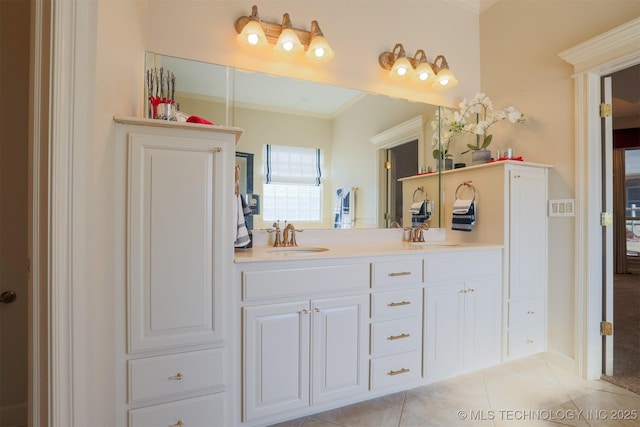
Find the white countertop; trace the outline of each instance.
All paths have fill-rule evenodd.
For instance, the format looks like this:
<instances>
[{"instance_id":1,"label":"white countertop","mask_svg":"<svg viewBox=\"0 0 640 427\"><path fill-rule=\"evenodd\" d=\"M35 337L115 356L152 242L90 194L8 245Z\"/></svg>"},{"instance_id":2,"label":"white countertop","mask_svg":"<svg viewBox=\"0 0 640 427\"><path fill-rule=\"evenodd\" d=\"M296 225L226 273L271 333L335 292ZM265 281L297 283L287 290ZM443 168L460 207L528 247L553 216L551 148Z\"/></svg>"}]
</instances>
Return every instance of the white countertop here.
<instances>
[{"instance_id":1,"label":"white countertop","mask_svg":"<svg viewBox=\"0 0 640 427\"><path fill-rule=\"evenodd\" d=\"M233 262L240 263L274 261L281 261L323 259L374 256L386 255L421 254L444 252L456 252L482 249L503 248L503 245L493 244L482 244L452 243L437 241L426 242L427 246L421 246L403 241L391 242L387 241L375 242L367 242L341 243L332 242L303 245L292 248L287 247L275 248L271 246L260 246L249 249L236 249Z\"/></svg>"}]
</instances>

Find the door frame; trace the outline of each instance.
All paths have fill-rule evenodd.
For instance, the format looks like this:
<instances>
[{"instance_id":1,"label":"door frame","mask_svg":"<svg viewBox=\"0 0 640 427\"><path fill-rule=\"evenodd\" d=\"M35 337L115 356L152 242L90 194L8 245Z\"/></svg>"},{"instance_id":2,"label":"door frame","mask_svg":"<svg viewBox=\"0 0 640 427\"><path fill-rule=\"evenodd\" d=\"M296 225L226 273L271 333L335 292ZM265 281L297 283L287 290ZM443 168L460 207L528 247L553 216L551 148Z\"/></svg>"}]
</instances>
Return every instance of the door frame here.
<instances>
[{"instance_id":1,"label":"door frame","mask_svg":"<svg viewBox=\"0 0 640 427\"><path fill-rule=\"evenodd\" d=\"M601 77L640 63L640 51L637 47L640 43L640 18L637 18L560 53L559 57L574 66L575 114L575 189L576 206L575 229L575 261L574 265L575 287L575 315L574 320L576 340L574 351L577 373L588 380L599 379L602 373L602 341L599 330L602 313L602 284L603 270L602 266L603 240L599 217L601 210L602 183L601 122L599 115L599 108L601 93Z\"/></svg>"},{"instance_id":2,"label":"door frame","mask_svg":"<svg viewBox=\"0 0 640 427\"><path fill-rule=\"evenodd\" d=\"M369 138L376 150L376 154L377 164L375 173L376 175L376 183L378 190L376 195L375 206L377 206L377 213L375 221L378 227L384 227L385 219L384 215L387 207L386 199L387 177L386 170L384 166L387 159L387 149L415 140L418 140L418 166L421 164L426 165L426 157L425 124L422 116L417 116Z\"/></svg>"}]
</instances>

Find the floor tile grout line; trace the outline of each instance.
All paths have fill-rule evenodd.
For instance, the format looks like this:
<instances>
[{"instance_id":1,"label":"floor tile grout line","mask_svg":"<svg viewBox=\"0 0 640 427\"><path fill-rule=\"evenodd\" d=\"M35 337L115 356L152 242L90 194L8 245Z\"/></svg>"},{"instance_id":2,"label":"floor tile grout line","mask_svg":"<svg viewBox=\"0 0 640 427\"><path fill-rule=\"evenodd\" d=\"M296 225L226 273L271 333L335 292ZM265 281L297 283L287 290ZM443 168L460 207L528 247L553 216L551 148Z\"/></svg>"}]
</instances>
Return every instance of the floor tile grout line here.
<instances>
[{"instance_id":1,"label":"floor tile grout line","mask_svg":"<svg viewBox=\"0 0 640 427\"><path fill-rule=\"evenodd\" d=\"M404 394L401 407L400 415L398 421L397 427L400 427L402 420L402 419L404 412L404 408L407 396L408 391L405 391Z\"/></svg>"}]
</instances>

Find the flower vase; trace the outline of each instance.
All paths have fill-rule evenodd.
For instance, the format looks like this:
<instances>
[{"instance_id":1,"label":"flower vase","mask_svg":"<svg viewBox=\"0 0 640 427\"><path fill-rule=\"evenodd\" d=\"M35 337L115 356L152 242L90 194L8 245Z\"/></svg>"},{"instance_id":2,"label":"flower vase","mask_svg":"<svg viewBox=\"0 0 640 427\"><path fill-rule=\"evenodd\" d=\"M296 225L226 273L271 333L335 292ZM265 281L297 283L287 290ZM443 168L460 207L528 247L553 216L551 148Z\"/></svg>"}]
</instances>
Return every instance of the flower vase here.
<instances>
[{"instance_id":1,"label":"flower vase","mask_svg":"<svg viewBox=\"0 0 640 427\"><path fill-rule=\"evenodd\" d=\"M453 161L450 157L445 159L440 159L437 166L438 170L443 171L449 170L453 169Z\"/></svg>"},{"instance_id":2,"label":"flower vase","mask_svg":"<svg viewBox=\"0 0 640 427\"><path fill-rule=\"evenodd\" d=\"M472 160L471 165L477 165L487 163L491 160L491 151L489 150L475 150L471 151L471 156Z\"/></svg>"}]
</instances>

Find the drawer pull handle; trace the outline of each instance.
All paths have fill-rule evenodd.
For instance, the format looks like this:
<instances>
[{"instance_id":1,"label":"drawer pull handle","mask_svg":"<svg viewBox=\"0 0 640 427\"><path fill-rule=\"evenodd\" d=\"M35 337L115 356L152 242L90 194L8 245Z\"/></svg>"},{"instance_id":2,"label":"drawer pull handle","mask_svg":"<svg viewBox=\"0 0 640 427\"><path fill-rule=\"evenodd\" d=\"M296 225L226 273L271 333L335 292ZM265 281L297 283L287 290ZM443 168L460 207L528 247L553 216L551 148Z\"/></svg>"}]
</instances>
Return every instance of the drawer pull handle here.
<instances>
[{"instance_id":1,"label":"drawer pull handle","mask_svg":"<svg viewBox=\"0 0 640 427\"><path fill-rule=\"evenodd\" d=\"M534 340L532 339L528 339L527 338L526 343L531 344L529 343L534 343Z\"/></svg>"},{"instance_id":2,"label":"drawer pull handle","mask_svg":"<svg viewBox=\"0 0 640 427\"><path fill-rule=\"evenodd\" d=\"M401 333L403 334L393 336L393 335L388 337L387 340L396 340L410 337L410 334L406 333Z\"/></svg>"},{"instance_id":3,"label":"drawer pull handle","mask_svg":"<svg viewBox=\"0 0 640 427\"><path fill-rule=\"evenodd\" d=\"M528 309L527 314L535 314L535 312L531 310L529 310Z\"/></svg>"},{"instance_id":4,"label":"drawer pull handle","mask_svg":"<svg viewBox=\"0 0 640 427\"><path fill-rule=\"evenodd\" d=\"M387 305L390 307L402 306L411 304L411 302L409 301L402 301L400 302L392 302Z\"/></svg>"},{"instance_id":5,"label":"drawer pull handle","mask_svg":"<svg viewBox=\"0 0 640 427\"><path fill-rule=\"evenodd\" d=\"M471 288L466 291L468 292L475 292L475 289L473 288Z\"/></svg>"},{"instance_id":6,"label":"drawer pull handle","mask_svg":"<svg viewBox=\"0 0 640 427\"><path fill-rule=\"evenodd\" d=\"M314 308L314 310L317 314L318 313L322 311L318 308Z\"/></svg>"},{"instance_id":7,"label":"drawer pull handle","mask_svg":"<svg viewBox=\"0 0 640 427\"><path fill-rule=\"evenodd\" d=\"M406 368L402 368L402 369L396 371L392 370L387 373L388 375L392 376L406 373L410 372L410 369Z\"/></svg>"},{"instance_id":8,"label":"drawer pull handle","mask_svg":"<svg viewBox=\"0 0 640 427\"><path fill-rule=\"evenodd\" d=\"M175 375L168 378L172 380L177 380L179 381L183 379L183 374L180 372L179 372Z\"/></svg>"},{"instance_id":9,"label":"drawer pull handle","mask_svg":"<svg viewBox=\"0 0 640 427\"><path fill-rule=\"evenodd\" d=\"M388 276L392 277L403 276L411 275L411 272L404 271L402 272L393 272L388 274Z\"/></svg>"}]
</instances>

